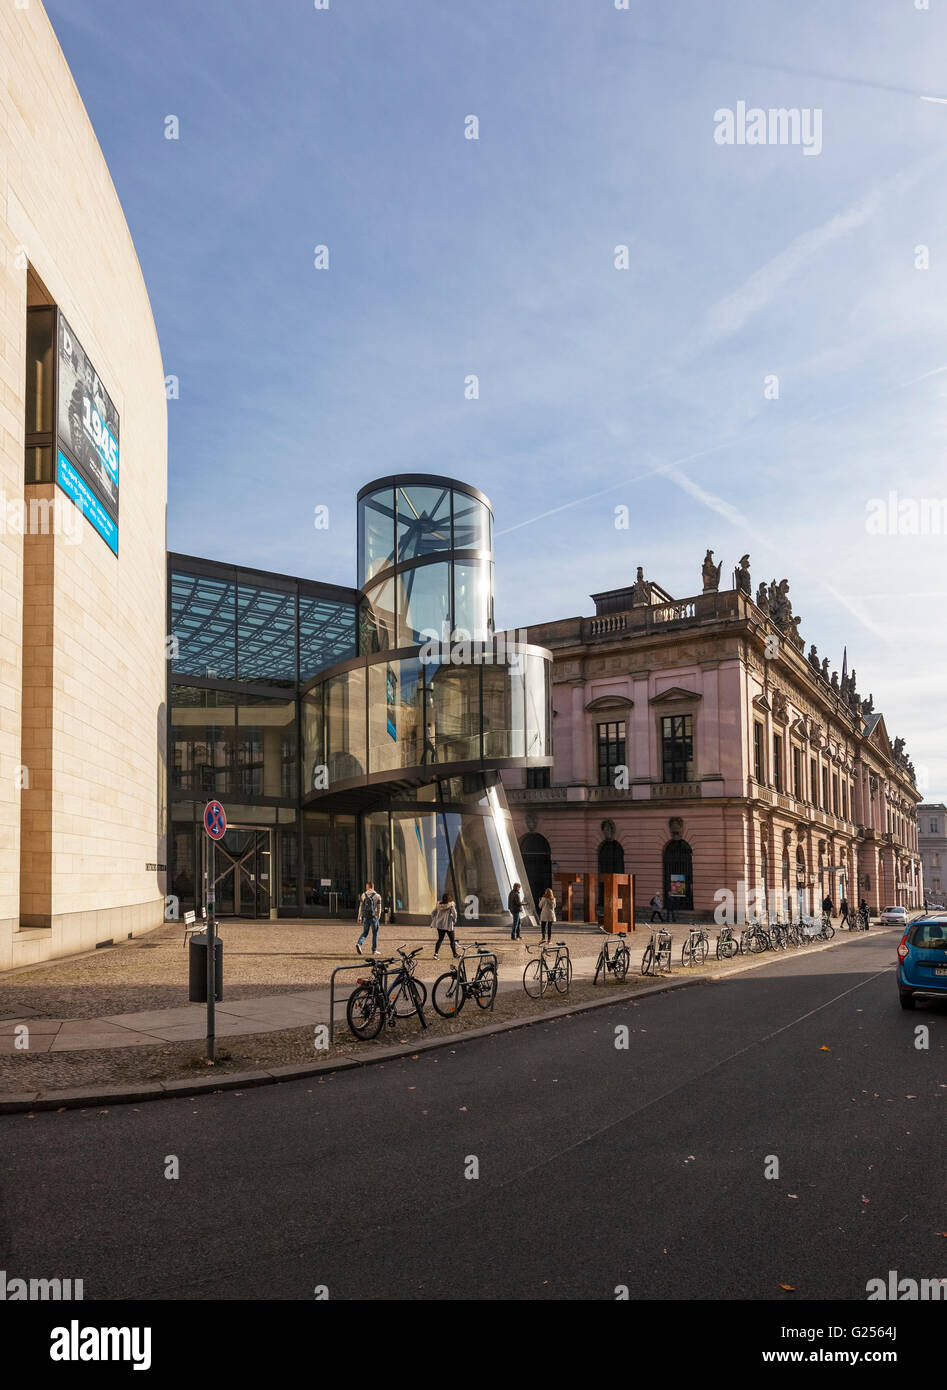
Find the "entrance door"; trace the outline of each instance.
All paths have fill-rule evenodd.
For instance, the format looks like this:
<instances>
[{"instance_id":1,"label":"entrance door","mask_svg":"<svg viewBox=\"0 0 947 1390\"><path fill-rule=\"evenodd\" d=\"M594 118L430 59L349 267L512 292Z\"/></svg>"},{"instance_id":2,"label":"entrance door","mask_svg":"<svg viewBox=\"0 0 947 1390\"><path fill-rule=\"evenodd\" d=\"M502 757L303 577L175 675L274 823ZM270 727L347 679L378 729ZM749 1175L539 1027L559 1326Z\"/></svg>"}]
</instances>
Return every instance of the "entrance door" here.
<instances>
[{"instance_id":1,"label":"entrance door","mask_svg":"<svg viewBox=\"0 0 947 1390\"><path fill-rule=\"evenodd\" d=\"M272 868L271 833L269 829L231 826L216 847L215 868L216 911L218 916L233 916L247 918L269 918L272 893Z\"/></svg>"}]
</instances>

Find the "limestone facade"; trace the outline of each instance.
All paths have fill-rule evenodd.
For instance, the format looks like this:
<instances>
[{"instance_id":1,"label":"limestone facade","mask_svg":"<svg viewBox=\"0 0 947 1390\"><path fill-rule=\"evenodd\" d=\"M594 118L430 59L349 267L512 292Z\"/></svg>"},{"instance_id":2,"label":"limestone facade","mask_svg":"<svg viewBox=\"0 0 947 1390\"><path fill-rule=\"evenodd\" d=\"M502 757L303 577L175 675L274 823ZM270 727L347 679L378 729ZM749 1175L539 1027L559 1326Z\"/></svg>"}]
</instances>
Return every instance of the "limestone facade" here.
<instances>
[{"instance_id":1,"label":"limestone facade","mask_svg":"<svg viewBox=\"0 0 947 1390\"><path fill-rule=\"evenodd\" d=\"M167 444L164 374L151 310L134 247L102 153L51 25L39 0L0 8L0 650L0 970L82 950L152 928L163 920L166 798L165 536ZM28 305L58 304L109 394L120 419L119 531L117 556L54 481L25 483L25 454Z\"/></svg>"}]
</instances>

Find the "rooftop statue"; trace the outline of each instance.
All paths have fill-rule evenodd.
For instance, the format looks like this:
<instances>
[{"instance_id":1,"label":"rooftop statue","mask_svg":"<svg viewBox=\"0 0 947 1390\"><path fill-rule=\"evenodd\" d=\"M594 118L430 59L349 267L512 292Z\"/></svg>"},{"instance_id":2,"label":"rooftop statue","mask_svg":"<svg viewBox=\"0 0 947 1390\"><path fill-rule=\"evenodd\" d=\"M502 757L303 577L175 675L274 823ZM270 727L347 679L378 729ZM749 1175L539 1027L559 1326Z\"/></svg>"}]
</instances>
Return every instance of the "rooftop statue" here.
<instances>
[{"instance_id":1,"label":"rooftop statue","mask_svg":"<svg viewBox=\"0 0 947 1390\"><path fill-rule=\"evenodd\" d=\"M708 548L703 562L702 569L703 593L718 592L722 562L716 565L713 562L713 551Z\"/></svg>"},{"instance_id":2,"label":"rooftop statue","mask_svg":"<svg viewBox=\"0 0 947 1390\"><path fill-rule=\"evenodd\" d=\"M817 671L820 669L820 664L815 644L811 644L807 660L811 667Z\"/></svg>"},{"instance_id":3,"label":"rooftop statue","mask_svg":"<svg viewBox=\"0 0 947 1390\"><path fill-rule=\"evenodd\" d=\"M746 553L740 560L737 568L735 572L735 586L737 590L749 596L752 594L749 566L750 556Z\"/></svg>"},{"instance_id":4,"label":"rooftop statue","mask_svg":"<svg viewBox=\"0 0 947 1390\"><path fill-rule=\"evenodd\" d=\"M644 580L643 573L643 567L638 566L637 569L636 581L632 589L631 601L633 606L646 605L650 603L650 591L648 583Z\"/></svg>"},{"instance_id":5,"label":"rooftop statue","mask_svg":"<svg viewBox=\"0 0 947 1390\"><path fill-rule=\"evenodd\" d=\"M765 582L761 582L758 588L756 599L756 603L763 613L769 615L770 611L769 599L767 590L767 586Z\"/></svg>"}]
</instances>

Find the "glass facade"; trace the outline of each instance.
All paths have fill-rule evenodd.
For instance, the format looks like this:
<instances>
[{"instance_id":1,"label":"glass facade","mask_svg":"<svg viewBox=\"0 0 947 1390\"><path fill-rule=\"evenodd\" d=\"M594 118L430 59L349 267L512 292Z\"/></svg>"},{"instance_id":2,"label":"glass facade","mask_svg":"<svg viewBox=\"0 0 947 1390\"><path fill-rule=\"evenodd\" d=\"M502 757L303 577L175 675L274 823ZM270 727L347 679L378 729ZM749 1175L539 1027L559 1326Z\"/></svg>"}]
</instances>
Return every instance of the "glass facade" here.
<instances>
[{"instance_id":1,"label":"glass facade","mask_svg":"<svg viewBox=\"0 0 947 1390\"><path fill-rule=\"evenodd\" d=\"M169 556L169 752L171 807L170 885L182 911L199 904L206 867L202 812L208 798L222 799L230 825L216 855L218 912L255 917L352 913L366 878L373 879L388 909L406 919L427 919L439 894L449 889L470 917L502 915L512 882L527 883L499 777L500 766L550 763L549 653L493 640L492 512L487 501L463 484L424 475L409 475L368 486L358 497L357 591L180 556ZM425 648L433 635L446 645L435 653Z\"/></svg>"},{"instance_id":2,"label":"glass facade","mask_svg":"<svg viewBox=\"0 0 947 1390\"><path fill-rule=\"evenodd\" d=\"M287 589L247 583L228 576L189 571L179 566L172 568L169 582L170 600L171 672L204 679L293 686L356 653L356 606L354 597L349 602L300 590L293 580Z\"/></svg>"},{"instance_id":3,"label":"glass facade","mask_svg":"<svg viewBox=\"0 0 947 1390\"><path fill-rule=\"evenodd\" d=\"M330 675L305 692L302 703L303 764L307 792L332 792L338 784L372 773L415 767L437 767L449 763L550 757L548 660L536 651L508 648L509 663L496 665L461 665L412 657L398 660L368 659L368 664ZM313 770L325 767L321 787Z\"/></svg>"}]
</instances>

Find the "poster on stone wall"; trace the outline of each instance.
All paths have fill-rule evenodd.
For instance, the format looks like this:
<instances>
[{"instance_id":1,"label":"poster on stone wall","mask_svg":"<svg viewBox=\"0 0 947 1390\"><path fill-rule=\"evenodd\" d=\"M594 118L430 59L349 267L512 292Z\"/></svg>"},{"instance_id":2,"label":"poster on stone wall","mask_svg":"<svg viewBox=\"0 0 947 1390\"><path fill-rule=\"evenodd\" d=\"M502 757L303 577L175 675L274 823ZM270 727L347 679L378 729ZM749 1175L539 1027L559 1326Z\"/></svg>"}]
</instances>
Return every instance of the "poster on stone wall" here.
<instances>
[{"instance_id":1,"label":"poster on stone wall","mask_svg":"<svg viewBox=\"0 0 947 1390\"><path fill-rule=\"evenodd\" d=\"M114 552L117 554L119 465L119 420L118 413L99 376L64 316L60 312L58 343L58 437L57 482L76 504Z\"/></svg>"}]
</instances>

